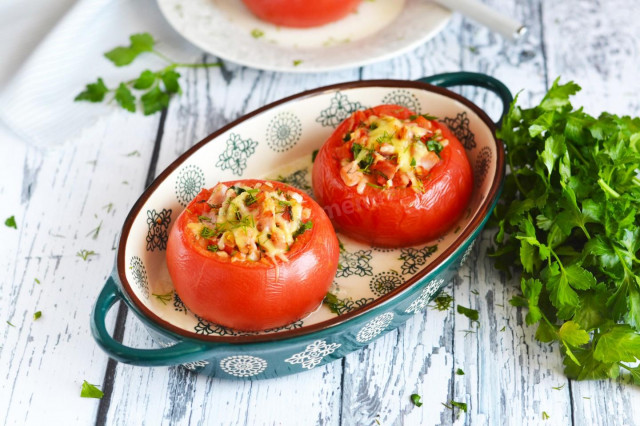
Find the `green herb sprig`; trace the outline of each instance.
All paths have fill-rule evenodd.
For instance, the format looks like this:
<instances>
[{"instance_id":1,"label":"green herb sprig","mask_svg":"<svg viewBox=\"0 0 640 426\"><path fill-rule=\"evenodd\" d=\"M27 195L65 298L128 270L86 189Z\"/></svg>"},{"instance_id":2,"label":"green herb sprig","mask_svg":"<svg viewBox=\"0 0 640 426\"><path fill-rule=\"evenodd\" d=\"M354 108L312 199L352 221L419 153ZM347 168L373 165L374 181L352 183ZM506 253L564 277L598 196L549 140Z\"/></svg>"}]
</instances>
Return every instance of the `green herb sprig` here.
<instances>
[{"instance_id":1,"label":"green herb sprig","mask_svg":"<svg viewBox=\"0 0 640 426\"><path fill-rule=\"evenodd\" d=\"M624 368L640 385L640 367L628 365L640 359L640 181L637 174L640 169L640 118L621 117L603 112L597 119L572 106L568 98L581 90L573 81L561 86L557 79L539 105L525 110L514 101L497 135L506 145L506 159L511 173L506 177L502 198L494 213L497 229L495 249L491 253L498 268L512 273L511 265L519 264L521 294L510 300L513 306L527 307L526 324L537 325L536 338L543 342L559 342L564 356L565 375L577 380L616 378Z\"/></svg>"},{"instance_id":2,"label":"green herb sprig","mask_svg":"<svg viewBox=\"0 0 640 426\"><path fill-rule=\"evenodd\" d=\"M133 91L142 92L139 99L144 115L151 115L168 106L171 96L182 93L179 82L180 74L176 69L183 68L205 68L222 66L220 62L212 63L178 63L155 49L156 40L148 33L138 33L130 36L130 45L117 47L105 53L105 57L118 67L129 65L140 55L144 53L151 53L166 61L167 65L158 71L144 70L137 78L120 83L114 88L107 87L102 78L97 78L96 82L87 84L84 90L75 97L74 101L86 101L96 103L102 102L110 94L110 101L115 100L118 105L128 111L133 112L137 110L138 99Z\"/></svg>"}]
</instances>

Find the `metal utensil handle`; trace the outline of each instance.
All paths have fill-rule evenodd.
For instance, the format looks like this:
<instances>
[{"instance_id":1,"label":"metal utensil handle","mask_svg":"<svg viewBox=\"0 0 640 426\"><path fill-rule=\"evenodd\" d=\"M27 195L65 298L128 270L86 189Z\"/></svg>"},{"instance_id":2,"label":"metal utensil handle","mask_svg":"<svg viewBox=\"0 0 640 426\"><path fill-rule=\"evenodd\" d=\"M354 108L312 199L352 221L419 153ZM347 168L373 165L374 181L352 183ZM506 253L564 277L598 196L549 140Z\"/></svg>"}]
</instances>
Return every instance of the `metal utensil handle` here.
<instances>
[{"instance_id":1,"label":"metal utensil handle","mask_svg":"<svg viewBox=\"0 0 640 426\"><path fill-rule=\"evenodd\" d=\"M444 7L458 12L500 34L506 38L511 40L515 40L523 36L528 28L518 21L495 10L477 0L433 0L437 3Z\"/></svg>"}]
</instances>

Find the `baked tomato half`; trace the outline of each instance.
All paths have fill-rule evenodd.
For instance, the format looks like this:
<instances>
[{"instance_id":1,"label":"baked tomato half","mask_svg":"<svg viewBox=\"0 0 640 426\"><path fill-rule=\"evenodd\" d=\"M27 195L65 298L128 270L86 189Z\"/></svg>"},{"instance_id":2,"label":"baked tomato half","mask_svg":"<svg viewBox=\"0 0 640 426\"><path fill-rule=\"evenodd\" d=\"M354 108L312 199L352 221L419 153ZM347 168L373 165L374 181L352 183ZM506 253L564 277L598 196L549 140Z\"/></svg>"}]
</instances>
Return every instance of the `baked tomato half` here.
<instances>
[{"instance_id":1,"label":"baked tomato half","mask_svg":"<svg viewBox=\"0 0 640 426\"><path fill-rule=\"evenodd\" d=\"M291 323L304 317L320 305L332 282L338 266L339 244L330 220L318 204L303 192L283 183L257 180L240 180L220 183L211 189L203 189L179 216L170 232L167 248L167 265L176 292L188 308L199 316L214 323L239 330L254 331L270 329Z\"/></svg>"},{"instance_id":2,"label":"baked tomato half","mask_svg":"<svg viewBox=\"0 0 640 426\"><path fill-rule=\"evenodd\" d=\"M252 13L262 20L278 25L290 27L306 28L323 25L338 20L355 11L361 0L243 0L244 3Z\"/></svg>"},{"instance_id":3,"label":"baked tomato half","mask_svg":"<svg viewBox=\"0 0 640 426\"><path fill-rule=\"evenodd\" d=\"M470 199L473 185L472 171L463 146L446 126L425 115L419 115L404 107L396 105L382 105L361 111L357 111L340 124L318 152L313 167L312 181L315 196L339 231L355 239L382 247L400 247L418 244L440 237L457 221L465 210Z\"/></svg>"}]
</instances>

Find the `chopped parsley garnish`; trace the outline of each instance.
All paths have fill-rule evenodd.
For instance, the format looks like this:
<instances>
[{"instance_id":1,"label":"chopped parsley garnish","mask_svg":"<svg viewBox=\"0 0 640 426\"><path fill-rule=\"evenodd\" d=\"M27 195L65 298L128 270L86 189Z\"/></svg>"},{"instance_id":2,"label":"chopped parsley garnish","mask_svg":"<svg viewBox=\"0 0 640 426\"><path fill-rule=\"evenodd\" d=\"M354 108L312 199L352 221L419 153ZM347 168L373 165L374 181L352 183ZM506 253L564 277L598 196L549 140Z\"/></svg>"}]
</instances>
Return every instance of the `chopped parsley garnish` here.
<instances>
[{"instance_id":1,"label":"chopped parsley garnish","mask_svg":"<svg viewBox=\"0 0 640 426\"><path fill-rule=\"evenodd\" d=\"M443 147L441 143L436 140L432 139L431 139L426 142L427 149L432 152L435 152L440 158L440 153L443 149Z\"/></svg>"},{"instance_id":2,"label":"chopped parsley garnish","mask_svg":"<svg viewBox=\"0 0 640 426\"><path fill-rule=\"evenodd\" d=\"M416 161L415 157L412 157L411 160L410 165L411 167L415 167L416 165Z\"/></svg>"},{"instance_id":3,"label":"chopped parsley garnish","mask_svg":"<svg viewBox=\"0 0 640 426\"><path fill-rule=\"evenodd\" d=\"M464 371L462 369L458 368L456 371L456 375L465 375Z\"/></svg>"},{"instance_id":4,"label":"chopped parsley garnish","mask_svg":"<svg viewBox=\"0 0 640 426\"><path fill-rule=\"evenodd\" d=\"M418 407L420 407L424 404L420 401L421 397L421 396L417 394L412 394L410 398L414 405Z\"/></svg>"},{"instance_id":5,"label":"chopped parsley garnish","mask_svg":"<svg viewBox=\"0 0 640 426\"><path fill-rule=\"evenodd\" d=\"M542 414L542 418L543 420L547 420L551 417L545 412L547 411L543 411Z\"/></svg>"},{"instance_id":6,"label":"chopped parsley garnish","mask_svg":"<svg viewBox=\"0 0 640 426\"><path fill-rule=\"evenodd\" d=\"M219 247L216 245L207 245L207 250L213 252L217 252L219 251Z\"/></svg>"},{"instance_id":7,"label":"chopped parsley garnish","mask_svg":"<svg viewBox=\"0 0 640 426\"><path fill-rule=\"evenodd\" d=\"M212 222L212 219L210 217L202 215L201 215L197 217L200 222Z\"/></svg>"},{"instance_id":8,"label":"chopped parsley garnish","mask_svg":"<svg viewBox=\"0 0 640 426\"><path fill-rule=\"evenodd\" d=\"M10 326L15 328L15 325L14 325L9 321L7 319L6 323Z\"/></svg>"},{"instance_id":9,"label":"chopped parsley garnish","mask_svg":"<svg viewBox=\"0 0 640 426\"><path fill-rule=\"evenodd\" d=\"M366 182L366 185L378 189L383 190L386 188L384 187L370 182Z\"/></svg>"},{"instance_id":10,"label":"chopped parsley garnish","mask_svg":"<svg viewBox=\"0 0 640 426\"><path fill-rule=\"evenodd\" d=\"M434 300L435 304L434 308L439 311L445 311L451 308L454 300L452 296L450 294L446 293L442 293L442 294L435 298Z\"/></svg>"},{"instance_id":11,"label":"chopped parsley garnish","mask_svg":"<svg viewBox=\"0 0 640 426\"><path fill-rule=\"evenodd\" d=\"M34 282L38 284L41 284L40 280L38 278L34 278Z\"/></svg>"},{"instance_id":12,"label":"chopped parsley garnish","mask_svg":"<svg viewBox=\"0 0 640 426\"><path fill-rule=\"evenodd\" d=\"M17 225L16 223L15 216L11 216L5 220L5 226L8 226L6 227L17 229Z\"/></svg>"},{"instance_id":13,"label":"chopped parsley garnish","mask_svg":"<svg viewBox=\"0 0 640 426\"><path fill-rule=\"evenodd\" d=\"M262 30L258 29L253 29L251 32L251 36L256 39L264 36L264 32Z\"/></svg>"},{"instance_id":14,"label":"chopped parsley garnish","mask_svg":"<svg viewBox=\"0 0 640 426\"><path fill-rule=\"evenodd\" d=\"M90 256L95 256L98 254L95 252L96 251L83 249L76 253L76 257L77 256L81 258L85 261L87 261Z\"/></svg>"},{"instance_id":15,"label":"chopped parsley garnish","mask_svg":"<svg viewBox=\"0 0 640 426\"><path fill-rule=\"evenodd\" d=\"M303 61L301 60L293 60L293 64L294 66L298 66L298 65L302 64Z\"/></svg>"},{"instance_id":16,"label":"chopped parsley garnish","mask_svg":"<svg viewBox=\"0 0 640 426\"><path fill-rule=\"evenodd\" d=\"M107 213L110 213L113 208L113 203L111 202L101 208L108 210L107 211Z\"/></svg>"},{"instance_id":17,"label":"chopped parsley garnish","mask_svg":"<svg viewBox=\"0 0 640 426\"><path fill-rule=\"evenodd\" d=\"M317 149L312 152L312 158L311 156L312 163L316 161L315 160L318 154L319 150L318 151Z\"/></svg>"},{"instance_id":18,"label":"chopped parsley garnish","mask_svg":"<svg viewBox=\"0 0 640 426\"><path fill-rule=\"evenodd\" d=\"M125 155L128 157L132 157L135 156L140 157L141 155L139 151L137 150L135 150Z\"/></svg>"},{"instance_id":19,"label":"chopped parsley garnish","mask_svg":"<svg viewBox=\"0 0 640 426\"><path fill-rule=\"evenodd\" d=\"M454 410L454 408L457 408L462 411L467 412L467 405L466 403L454 401L452 399L449 404L443 403L441 404L445 407L451 410Z\"/></svg>"},{"instance_id":20,"label":"chopped parsley garnish","mask_svg":"<svg viewBox=\"0 0 640 426\"><path fill-rule=\"evenodd\" d=\"M374 130L378 128L378 124L376 122L372 122L369 126L369 130Z\"/></svg>"},{"instance_id":21,"label":"chopped parsley garnish","mask_svg":"<svg viewBox=\"0 0 640 426\"><path fill-rule=\"evenodd\" d=\"M41 311L38 311L34 313L33 318L34 320L38 320L42 315Z\"/></svg>"},{"instance_id":22,"label":"chopped parsley garnish","mask_svg":"<svg viewBox=\"0 0 640 426\"><path fill-rule=\"evenodd\" d=\"M200 233L200 236L206 239L214 237L216 234L216 232L212 229L208 227L204 226L206 227L203 227Z\"/></svg>"},{"instance_id":23,"label":"chopped parsley garnish","mask_svg":"<svg viewBox=\"0 0 640 426\"><path fill-rule=\"evenodd\" d=\"M343 141L346 142L350 141L351 139L351 133L346 133L344 137L343 136Z\"/></svg>"},{"instance_id":24,"label":"chopped parsley garnish","mask_svg":"<svg viewBox=\"0 0 640 426\"><path fill-rule=\"evenodd\" d=\"M91 384L84 380L83 382L80 396L83 398L94 398L101 399L104 395L103 391L102 391L96 387L96 385Z\"/></svg>"},{"instance_id":25,"label":"chopped parsley garnish","mask_svg":"<svg viewBox=\"0 0 640 426\"><path fill-rule=\"evenodd\" d=\"M438 117L430 115L431 114L422 114L418 115L412 115L408 118L412 121L416 120L419 116L425 118L425 119L430 121L437 120L438 118Z\"/></svg>"},{"instance_id":26,"label":"chopped parsley garnish","mask_svg":"<svg viewBox=\"0 0 640 426\"><path fill-rule=\"evenodd\" d=\"M340 300L337 296L329 292L328 292L324 298L323 303L327 305L331 312L338 314L340 314L341 310L343 309L345 305L344 301Z\"/></svg>"},{"instance_id":27,"label":"chopped parsley garnish","mask_svg":"<svg viewBox=\"0 0 640 426\"><path fill-rule=\"evenodd\" d=\"M153 293L151 294L155 297L164 305L173 300L173 291L169 291L168 293L164 294L157 294Z\"/></svg>"},{"instance_id":28,"label":"chopped parsley garnish","mask_svg":"<svg viewBox=\"0 0 640 426\"><path fill-rule=\"evenodd\" d=\"M552 387L552 389L557 390L562 390L565 386L565 384L563 384L561 385L556 387Z\"/></svg>"},{"instance_id":29,"label":"chopped parsley garnish","mask_svg":"<svg viewBox=\"0 0 640 426\"><path fill-rule=\"evenodd\" d=\"M308 222L301 223L300 227L293 233L293 238L295 238L300 235L304 233L306 231L312 229L313 226L312 221L309 220Z\"/></svg>"},{"instance_id":30,"label":"chopped parsley garnish","mask_svg":"<svg viewBox=\"0 0 640 426\"><path fill-rule=\"evenodd\" d=\"M462 314L474 322L478 322L479 318L479 314L477 310L473 309L467 308L461 305L457 305L457 313Z\"/></svg>"},{"instance_id":31,"label":"chopped parsley garnish","mask_svg":"<svg viewBox=\"0 0 640 426\"><path fill-rule=\"evenodd\" d=\"M393 137L393 135L391 134L389 134L385 131L383 134L376 139L376 142L380 144L389 143L392 141Z\"/></svg>"}]
</instances>

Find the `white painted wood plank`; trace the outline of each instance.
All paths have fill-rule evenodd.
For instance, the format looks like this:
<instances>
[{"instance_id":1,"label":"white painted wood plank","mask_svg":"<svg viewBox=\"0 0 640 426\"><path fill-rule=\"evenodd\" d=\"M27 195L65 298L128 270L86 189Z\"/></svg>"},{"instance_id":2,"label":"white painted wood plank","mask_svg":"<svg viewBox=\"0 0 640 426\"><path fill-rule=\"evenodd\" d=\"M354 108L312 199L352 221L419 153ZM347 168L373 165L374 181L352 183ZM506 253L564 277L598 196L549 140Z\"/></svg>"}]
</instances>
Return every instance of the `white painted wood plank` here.
<instances>
[{"instance_id":1,"label":"white painted wood plank","mask_svg":"<svg viewBox=\"0 0 640 426\"><path fill-rule=\"evenodd\" d=\"M3 184L3 214L16 214L19 228L10 238L4 239L4 234L9 230L3 226L2 263L2 294L0 301L3 341L0 350L0 372L3 396L0 400L0 417L7 424L86 424L94 421L98 400L81 399L79 395L83 379L101 385L107 359L92 339L89 329L89 315L98 293L113 265L115 242L126 213L142 189L145 176L138 171L145 170L158 121L122 113L116 113L85 132L78 144L44 153L20 147L15 139L3 137L0 155L3 159L2 182L11 182L11 191ZM75 254L81 249L92 250L99 254L84 261ZM101 223L102 227L96 239L88 234ZM137 149L142 156L127 157L126 153ZM34 322L33 313L39 309L43 316ZM113 202L110 213L102 207ZM10 319L15 328L4 323ZM42 284L33 283L36 277Z\"/></svg>"}]
</instances>

